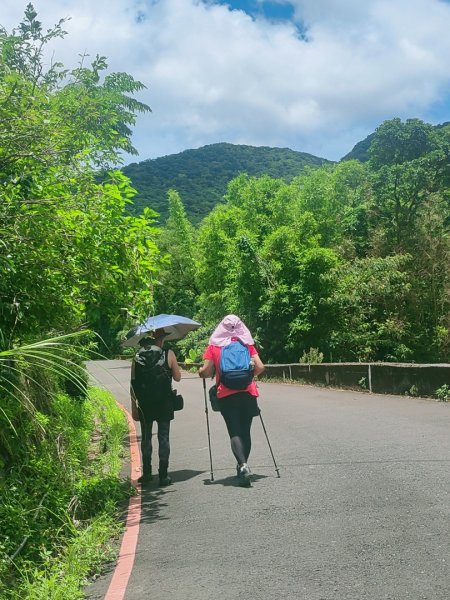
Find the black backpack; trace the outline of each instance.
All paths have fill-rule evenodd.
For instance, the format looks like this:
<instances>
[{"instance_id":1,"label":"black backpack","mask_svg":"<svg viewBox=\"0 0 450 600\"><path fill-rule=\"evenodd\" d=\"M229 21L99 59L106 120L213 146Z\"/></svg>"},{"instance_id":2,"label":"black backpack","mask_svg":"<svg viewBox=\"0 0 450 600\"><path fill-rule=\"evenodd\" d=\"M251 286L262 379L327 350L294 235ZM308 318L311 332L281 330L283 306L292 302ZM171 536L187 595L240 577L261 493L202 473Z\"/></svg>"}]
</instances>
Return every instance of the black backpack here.
<instances>
[{"instance_id":1,"label":"black backpack","mask_svg":"<svg viewBox=\"0 0 450 600\"><path fill-rule=\"evenodd\" d=\"M135 360L134 383L135 387L141 391L150 391L158 393L171 393L171 373L166 360L166 352L157 346L148 346L140 349L135 356Z\"/></svg>"}]
</instances>

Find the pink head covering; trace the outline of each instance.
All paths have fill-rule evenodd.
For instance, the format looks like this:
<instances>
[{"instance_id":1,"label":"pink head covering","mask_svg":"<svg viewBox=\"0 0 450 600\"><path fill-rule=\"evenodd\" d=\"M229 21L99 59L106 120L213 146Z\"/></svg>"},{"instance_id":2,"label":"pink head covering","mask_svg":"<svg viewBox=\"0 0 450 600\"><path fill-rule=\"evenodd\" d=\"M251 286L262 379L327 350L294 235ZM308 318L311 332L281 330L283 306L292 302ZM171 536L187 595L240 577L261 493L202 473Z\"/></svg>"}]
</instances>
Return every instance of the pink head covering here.
<instances>
[{"instance_id":1,"label":"pink head covering","mask_svg":"<svg viewBox=\"0 0 450 600\"><path fill-rule=\"evenodd\" d=\"M222 347L229 344L232 338L238 338L245 344L250 345L254 345L254 341L249 330L238 316L231 314L224 317L212 334L209 340L210 345Z\"/></svg>"}]
</instances>

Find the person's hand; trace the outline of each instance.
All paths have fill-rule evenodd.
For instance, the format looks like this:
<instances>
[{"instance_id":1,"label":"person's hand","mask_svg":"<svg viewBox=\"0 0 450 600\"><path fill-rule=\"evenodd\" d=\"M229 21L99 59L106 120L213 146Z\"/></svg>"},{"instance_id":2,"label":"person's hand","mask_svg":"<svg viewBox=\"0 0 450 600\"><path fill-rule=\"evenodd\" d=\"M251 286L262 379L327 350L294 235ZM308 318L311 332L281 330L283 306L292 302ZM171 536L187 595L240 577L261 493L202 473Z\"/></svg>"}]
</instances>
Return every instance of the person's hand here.
<instances>
[{"instance_id":1,"label":"person's hand","mask_svg":"<svg viewBox=\"0 0 450 600\"><path fill-rule=\"evenodd\" d=\"M132 385L130 388L131 406L131 412L133 420L138 421L140 420L138 407L136 399Z\"/></svg>"},{"instance_id":2,"label":"person's hand","mask_svg":"<svg viewBox=\"0 0 450 600\"><path fill-rule=\"evenodd\" d=\"M133 420L138 421L140 420L139 416L139 412L137 407L133 402L132 405L132 416Z\"/></svg>"},{"instance_id":3,"label":"person's hand","mask_svg":"<svg viewBox=\"0 0 450 600\"><path fill-rule=\"evenodd\" d=\"M213 361L206 360L204 364L199 367L198 372L198 373L200 377L205 379L210 376L213 377L214 373L214 366L212 362Z\"/></svg>"}]
</instances>

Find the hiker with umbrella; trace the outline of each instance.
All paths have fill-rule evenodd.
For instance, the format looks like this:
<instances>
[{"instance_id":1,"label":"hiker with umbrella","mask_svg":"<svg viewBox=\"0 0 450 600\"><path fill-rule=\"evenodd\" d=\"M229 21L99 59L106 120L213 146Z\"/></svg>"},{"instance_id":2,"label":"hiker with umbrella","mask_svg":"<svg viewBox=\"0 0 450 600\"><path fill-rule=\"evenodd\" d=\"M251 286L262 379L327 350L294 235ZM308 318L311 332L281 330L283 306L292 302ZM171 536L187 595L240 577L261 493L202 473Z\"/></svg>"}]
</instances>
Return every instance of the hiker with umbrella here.
<instances>
[{"instance_id":1,"label":"hiker with umbrella","mask_svg":"<svg viewBox=\"0 0 450 600\"><path fill-rule=\"evenodd\" d=\"M170 452L170 422L174 417L172 380L181 381L181 372L173 350L164 350L164 341L181 339L190 331L197 329L200 324L185 317L174 315L159 315L147 319L144 323L129 331L123 346L140 346L133 359L131 373L131 385L132 417L141 423L141 448L143 472L138 482L144 485L152 480L152 434L153 424L156 420L158 426L159 462L159 482L162 487L171 483L168 471Z\"/></svg>"}]
</instances>

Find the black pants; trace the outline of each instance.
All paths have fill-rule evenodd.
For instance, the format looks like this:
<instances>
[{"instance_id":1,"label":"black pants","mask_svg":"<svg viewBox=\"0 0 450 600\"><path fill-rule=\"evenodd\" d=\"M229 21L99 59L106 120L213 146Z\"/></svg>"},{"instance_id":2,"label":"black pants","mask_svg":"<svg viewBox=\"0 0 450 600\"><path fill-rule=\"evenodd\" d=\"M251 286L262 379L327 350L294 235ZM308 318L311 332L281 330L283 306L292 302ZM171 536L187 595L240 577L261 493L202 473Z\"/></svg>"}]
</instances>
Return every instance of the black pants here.
<instances>
[{"instance_id":1,"label":"black pants","mask_svg":"<svg viewBox=\"0 0 450 600\"><path fill-rule=\"evenodd\" d=\"M143 468L143 473L149 473L151 469L152 449L152 438L153 420L141 420L141 448ZM159 464L164 463L167 467L170 455L170 442L169 438L170 430L170 421L157 421L158 427L157 435L158 437Z\"/></svg>"},{"instance_id":2,"label":"black pants","mask_svg":"<svg viewBox=\"0 0 450 600\"><path fill-rule=\"evenodd\" d=\"M251 449L251 427L253 417L259 415L259 410L255 397L246 392L239 392L237 393L220 399L221 413L225 421L230 439L232 452L239 464L248 462Z\"/></svg>"}]
</instances>

